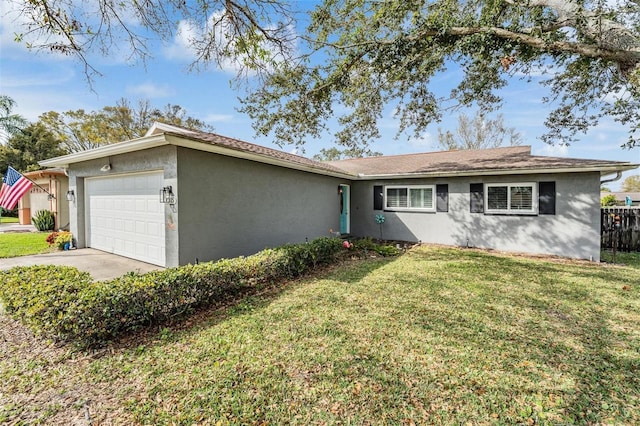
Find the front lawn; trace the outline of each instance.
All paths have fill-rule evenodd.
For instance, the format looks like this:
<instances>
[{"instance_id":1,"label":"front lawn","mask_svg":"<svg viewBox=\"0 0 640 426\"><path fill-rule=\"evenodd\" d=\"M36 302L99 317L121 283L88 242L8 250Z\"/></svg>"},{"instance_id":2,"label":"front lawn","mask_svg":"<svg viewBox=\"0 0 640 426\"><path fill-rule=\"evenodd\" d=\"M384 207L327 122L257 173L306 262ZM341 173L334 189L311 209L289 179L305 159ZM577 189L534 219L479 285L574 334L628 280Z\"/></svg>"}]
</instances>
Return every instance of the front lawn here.
<instances>
[{"instance_id":1,"label":"front lawn","mask_svg":"<svg viewBox=\"0 0 640 426\"><path fill-rule=\"evenodd\" d=\"M50 250L50 245L45 241L50 232L15 232L13 233L0 233L0 258L5 258L36 254L47 252Z\"/></svg>"},{"instance_id":2,"label":"front lawn","mask_svg":"<svg viewBox=\"0 0 640 426\"><path fill-rule=\"evenodd\" d=\"M9 217L4 216L0 217L0 224L17 223L19 223L19 218L17 217Z\"/></svg>"},{"instance_id":3,"label":"front lawn","mask_svg":"<svg viewBox=\"0 0 640 426\"><path fill-rule=\"evenodd\" d=\"M640 420L640 276L635 268L496 255L481 251L419 246L398 258L348 262L319 275L272 288L192 316L169 327L150 329L93 353L78 353L31 337L20 325L0 314L0 381L4 382L0 397L0 422L63 424L86 418L97 424L639 424Z\"/></svg>"}]
</instances>

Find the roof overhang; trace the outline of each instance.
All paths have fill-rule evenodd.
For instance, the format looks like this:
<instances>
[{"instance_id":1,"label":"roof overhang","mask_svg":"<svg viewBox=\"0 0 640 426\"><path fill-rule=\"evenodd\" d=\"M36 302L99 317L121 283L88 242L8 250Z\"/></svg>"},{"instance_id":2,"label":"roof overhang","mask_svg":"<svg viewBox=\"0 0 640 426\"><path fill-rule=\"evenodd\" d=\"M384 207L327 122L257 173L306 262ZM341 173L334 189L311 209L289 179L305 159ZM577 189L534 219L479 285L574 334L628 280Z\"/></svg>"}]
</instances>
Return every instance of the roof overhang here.
<instances>
[{"instance_id":1,"label":"roof overhang","mask_svg":"<svg viewBox=\"0 0 640 426\"><path fill-rule=\"evenodd\" d=\"M455 177L510 175L544 174L559 173L576 173L599 172L602 177L620 171L625 171L638 168L640 164L613 164L607 165L572 167L542 168L536 168L526 169L522 168L502 169L487 169L452 171L441 171L412 173L390 174L359 174L357 179L364 180L398 179L417 178Z\"/></svg>"},{"instance_id":2,"label":"roof overhang","mask_svg":"<svg viewBox=\"0 0 640 426\"><path fill-rule=\"evenodd\" d=\"M640 164L624 163L611 163L575 166L518 168L500 169L487 169L384 174L353 174L346 171L342 172L329 170L270 156L197 140L190 138L188 134L180 135L169 133L158 133L123 142L107 145L93 149L41 161L38 164L47 167L60 167L66 169L72 164L169 145L188 148L261 163L328 176L351 180L368 180L421 178L482 176L566 173L597 172L602 176L638 168Z\"/></svg>"},{"instance_id":3,"label":"roof overhang","mask_svg":"<svg viewBox=\"0 0 640 426\"><path fill-rule=\"evenodd\" d=\"M72 164L118 155L169 145L184 147L206 152L214 153L226 156L254 161L262 163L318 174L352 180L358 177L347 172L342 173L297 163L255 153L234 149L219 145L202 142L190 139L187 134L183 137L171 134L162 133L128 141L107 145L90 150L45 160L39 162L40 165L48 167L61 167L67 169Z\"/></svg>"}]
</instances>

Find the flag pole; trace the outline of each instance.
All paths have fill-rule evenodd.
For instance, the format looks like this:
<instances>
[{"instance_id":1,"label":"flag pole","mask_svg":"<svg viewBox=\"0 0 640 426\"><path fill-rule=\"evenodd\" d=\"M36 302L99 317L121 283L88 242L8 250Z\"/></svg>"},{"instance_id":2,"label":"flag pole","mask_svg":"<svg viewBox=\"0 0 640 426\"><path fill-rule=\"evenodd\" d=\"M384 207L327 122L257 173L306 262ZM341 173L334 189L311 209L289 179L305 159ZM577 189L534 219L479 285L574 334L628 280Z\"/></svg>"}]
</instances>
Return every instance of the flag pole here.
<instances>
[{"instance_id":1,"label":"flag pole","mask_svg":"<svg viewBox=\"0 0 640 426\"><path fill-rule=\"evenodd\" d=\"M31 182L32 182L32 184L36 186L48 194L49 199L56 199L56 197L46 189L22 173L18 172L20 175Z\"/></svg>"},{"instance_id":2,"label":"flag pole","mask_svg":"<svg viewBox=\"0 0 640 426\"><path fill-rule=\"evenodd\" d=\"M23 175L21 175L31 182L36 186L41 189L48 194L48 198L51 199L56 199L56 197L46 189L41 186L31 179Z\"/></svg>"},{"instance_id":3,"label":"flag pole","mask_svg":"<svg viewBox=\"0 0 640 426\"><path fill-rule=\"evenodd\" d=\"M12 169L17 173L23 178L27 180L39 188L43 191L48 194L48 198L51 200L55 200L56 198L53 194L43 187L31 179L25 176L22 173L18 172L10 166L9 165L9 169ZM0 212L0 221L1 219L1 210ZM6 178L6 173L5 176ZM4 178L3 181L4 183Z\"/></svg>"}]
</instances>

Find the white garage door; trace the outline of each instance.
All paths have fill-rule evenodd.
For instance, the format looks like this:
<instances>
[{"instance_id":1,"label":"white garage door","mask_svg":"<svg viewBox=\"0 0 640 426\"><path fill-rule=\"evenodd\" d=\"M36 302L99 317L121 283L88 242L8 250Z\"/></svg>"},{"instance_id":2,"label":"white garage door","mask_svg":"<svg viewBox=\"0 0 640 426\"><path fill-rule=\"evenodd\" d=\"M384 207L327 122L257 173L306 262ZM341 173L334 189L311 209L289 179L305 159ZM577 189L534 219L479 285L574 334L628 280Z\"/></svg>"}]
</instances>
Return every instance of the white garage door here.
<instances>
[{"instance_id":1,"label":"white garage door","mask_svg":"<svg viewBox=\"0 0 640 426\"><path fill-rule=\"evenodd\" d=\"M163 172L155 172L94 178L87 178L85 182L85 192L87 223L87 246L100 250L158 265L165 266L164 204L159 202L159 191L163 185Z\"/></svg>"}]
</instances>

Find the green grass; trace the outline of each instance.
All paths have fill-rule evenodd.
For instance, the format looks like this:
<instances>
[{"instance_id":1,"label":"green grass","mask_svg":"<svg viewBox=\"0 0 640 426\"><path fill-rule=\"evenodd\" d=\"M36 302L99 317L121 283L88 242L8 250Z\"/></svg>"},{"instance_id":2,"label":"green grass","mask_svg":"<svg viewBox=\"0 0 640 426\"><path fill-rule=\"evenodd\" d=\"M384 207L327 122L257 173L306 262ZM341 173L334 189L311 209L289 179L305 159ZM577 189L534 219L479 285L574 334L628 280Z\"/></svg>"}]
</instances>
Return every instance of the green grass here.
<instances>
[{"instance_id":1,"label":"green grass","mask_svg":"<svg viewBox=\"0 0 640 426\"><path fill-rule=\"evenodd\" d=\"M0 224L17 223L19 223L19 218L17 217L7 217L4 216L0 217Z\"/></svg>"},{"instance_id":2,"label":"green grass","mask_svg":"<svg viewBox=\"0 0 640 426\"><path fill-rule=\"evenodd\" d=\"M4 420L35 419L62 422L81 413L85 401L97 423L148 424L460 424L639 424L640 416L640 276L635 268L566 261L562 262L494 255L480 251L419 247L398 258L350 262L314 278L294 282L197 315L174 326L144 333L104 349L100 357L90 358L64 351L57 356L38 356L32 344L26 357L6 347L0 356L0 379L4 384ZM53 406L51 398L19 398L25 394L63 396L76 402Z\"/></svg>"},{"instance_id":3,"label":"green grass","mask_svg":"<svg viewBox=\"0 0 640 426\"><path fill-rule=\"evenodd\" d=\"M640 252L633 252L629 253L621 252L617 252L615 256L615 263L613 260L613 252L610 250L606 250L601 252L601 260L604 262L611 263L620 264L640 269Z\"/></svg>"},{"instance_id":4,"label":"green grass","mask_svg":"<svg viewBox=\"0 0 640 426\"><path fill-rule=\"evenodd\" d=\"M20 232L16 233L0 233L0 258L5 258L21 256L46 252L50 250L49 244L45 241L50 232Z\"/></svg>"}]
</instances>

